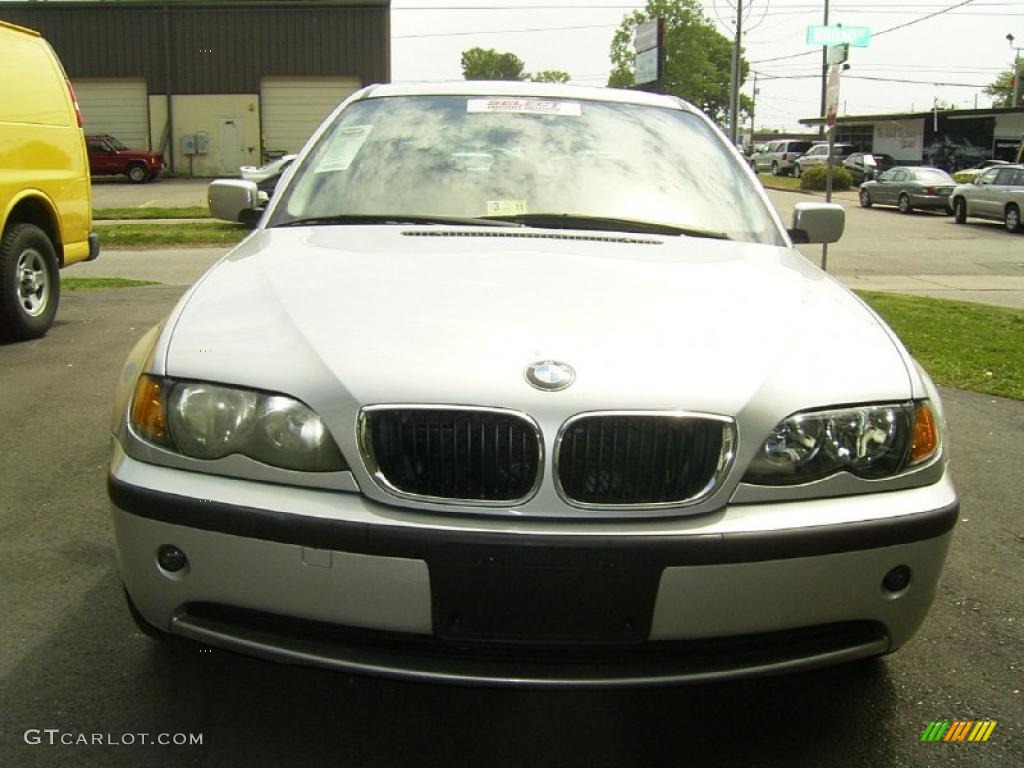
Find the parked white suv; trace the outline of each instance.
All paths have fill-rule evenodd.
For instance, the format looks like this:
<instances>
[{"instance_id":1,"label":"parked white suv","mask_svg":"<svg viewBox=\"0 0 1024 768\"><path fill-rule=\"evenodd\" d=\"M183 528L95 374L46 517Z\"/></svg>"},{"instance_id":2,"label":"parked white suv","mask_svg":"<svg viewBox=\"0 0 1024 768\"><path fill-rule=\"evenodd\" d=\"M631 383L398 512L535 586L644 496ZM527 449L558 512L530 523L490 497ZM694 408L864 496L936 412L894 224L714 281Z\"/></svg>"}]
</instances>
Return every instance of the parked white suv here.
<instances>
[{"instance_id":1,"label":"parked white suv","mask_svg":"<svg viewBox=\"0 0 1024 768\"><path fill-rule=\"evenodd\" d=\"M776 176L788 174L792 172L794 161L812 146L812 142L803 140L785 139L779 139L770 142L763 146L761 150L754 153L752 157L752 162L755 172L771 170L772 175Z\"/></svg>"},{"instance_id":2,"label":"parked white suv","mask_svg":"<svg viewBox=\"0 0 1024 768\"><path fill-rule=\"evenodd\" d=\"M793 165L793 176L799 178L805 170L813 166L826 164L828 159L828 143L819 143L810 148ZM837 143L833 145L833 163L838 165L848 156L859 150L854 145Z\"/></svg>"}]
</instances>

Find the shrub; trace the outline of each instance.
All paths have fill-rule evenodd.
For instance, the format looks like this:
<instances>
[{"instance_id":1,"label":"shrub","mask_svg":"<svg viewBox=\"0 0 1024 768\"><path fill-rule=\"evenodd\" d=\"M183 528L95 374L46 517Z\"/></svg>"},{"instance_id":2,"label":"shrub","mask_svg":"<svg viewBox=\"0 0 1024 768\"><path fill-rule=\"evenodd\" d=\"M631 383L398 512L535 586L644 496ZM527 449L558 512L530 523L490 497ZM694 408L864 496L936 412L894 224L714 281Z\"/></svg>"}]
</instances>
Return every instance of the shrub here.
<instances>
[{"instance_id":1,"label":"shrub","mask_svg":"<svg viewBox=\"0 0 1024 768\"><path fill-rule=\"evenodd\" d=\"M813 166L803 171L800 178L800 189L805 190L817 190L822 191L826 189L827 167L823 165L819 166ZM833 190L838 191L847 190L851 188L853 180L848 170L838 165L833 165Z\"/></svg>"}]
</instances>

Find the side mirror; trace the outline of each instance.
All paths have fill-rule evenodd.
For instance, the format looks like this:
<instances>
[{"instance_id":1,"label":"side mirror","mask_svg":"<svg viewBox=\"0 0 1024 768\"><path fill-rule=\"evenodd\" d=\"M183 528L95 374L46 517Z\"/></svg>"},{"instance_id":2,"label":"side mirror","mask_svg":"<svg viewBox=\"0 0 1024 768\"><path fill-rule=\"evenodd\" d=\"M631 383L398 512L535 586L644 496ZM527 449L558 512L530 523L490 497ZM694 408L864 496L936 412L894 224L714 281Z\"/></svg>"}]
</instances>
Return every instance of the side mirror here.
<instances>
[{"instance_id":1,"label":"side mirror","mask_svg":"<svg viewBox=\"0 0 1024 768\"><path fill-rule=\"evenodd\" d=\"M208 185L208 205L211 215L215 218L232 222L239 222L254 225L262 213L262 204L256 183L249 181L233 180L215 180Z\"/></svg>"},{"instance_id":2,"label":"side mirror","mask_svg":"<svg viewBox=\"0 0 1024 768\"><path fill-rule=\"evenodd\" d=\"M789 233L794 242L803 244L830 243L838 241L842 235L845 227L845 210L841 205L830 203L822 203L802 202L796 204L793 212L792 225Z\"/></svg>"}]
</instances>

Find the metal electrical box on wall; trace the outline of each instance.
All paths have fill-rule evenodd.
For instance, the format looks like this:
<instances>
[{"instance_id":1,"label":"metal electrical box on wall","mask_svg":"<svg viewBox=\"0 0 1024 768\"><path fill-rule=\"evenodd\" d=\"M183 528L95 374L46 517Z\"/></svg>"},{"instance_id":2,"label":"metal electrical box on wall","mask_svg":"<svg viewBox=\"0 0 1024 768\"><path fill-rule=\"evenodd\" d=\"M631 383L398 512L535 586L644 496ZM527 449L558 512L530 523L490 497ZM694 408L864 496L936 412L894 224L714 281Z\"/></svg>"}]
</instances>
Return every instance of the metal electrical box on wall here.
<instances>
[{"instance_id":1,"label":"metal electrical box on wall","mask_svg":"<svg viewBox=\"0 0 1024 768\"><path fill-rule=\"evenodd\" d=\"M204 155L208 153L209 137L207 131L199 131L195 134L196 154Z\"/></svg>"},{"instance_id":2,"label":"metal electrical box on wall","mask_svg":"<svg viewBox=\"0 0 1024 768\"><path fill-rule=\"evenodd\" d=\"M196 154L196 136L192 134L185 134L180 136L181 153L187 156Z\"/></svg>"}]
</instances>

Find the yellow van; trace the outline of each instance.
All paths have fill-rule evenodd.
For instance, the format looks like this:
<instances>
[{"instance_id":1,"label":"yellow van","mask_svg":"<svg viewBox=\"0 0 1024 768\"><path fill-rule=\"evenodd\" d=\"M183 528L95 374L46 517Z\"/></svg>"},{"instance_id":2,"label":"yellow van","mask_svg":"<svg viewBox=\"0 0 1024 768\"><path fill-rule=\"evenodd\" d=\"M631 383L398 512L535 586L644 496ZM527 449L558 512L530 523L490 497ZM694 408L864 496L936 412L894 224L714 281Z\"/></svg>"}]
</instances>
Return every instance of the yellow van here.
<instances>
[{"instance_id":1,"label":"yellow van","mask_svg":"<svg viewBox=\"0 0 1024 768\"><path fill-rule=\"evenodd\" d=\"M66 74L52 47L36 32L0 20L0 339L28 339L43 336L54 321L60 294L59 269L79 261L95 259L99 253L99 240L91 230L91 189L82 117Z\"/></svg>"}]
</instances>

